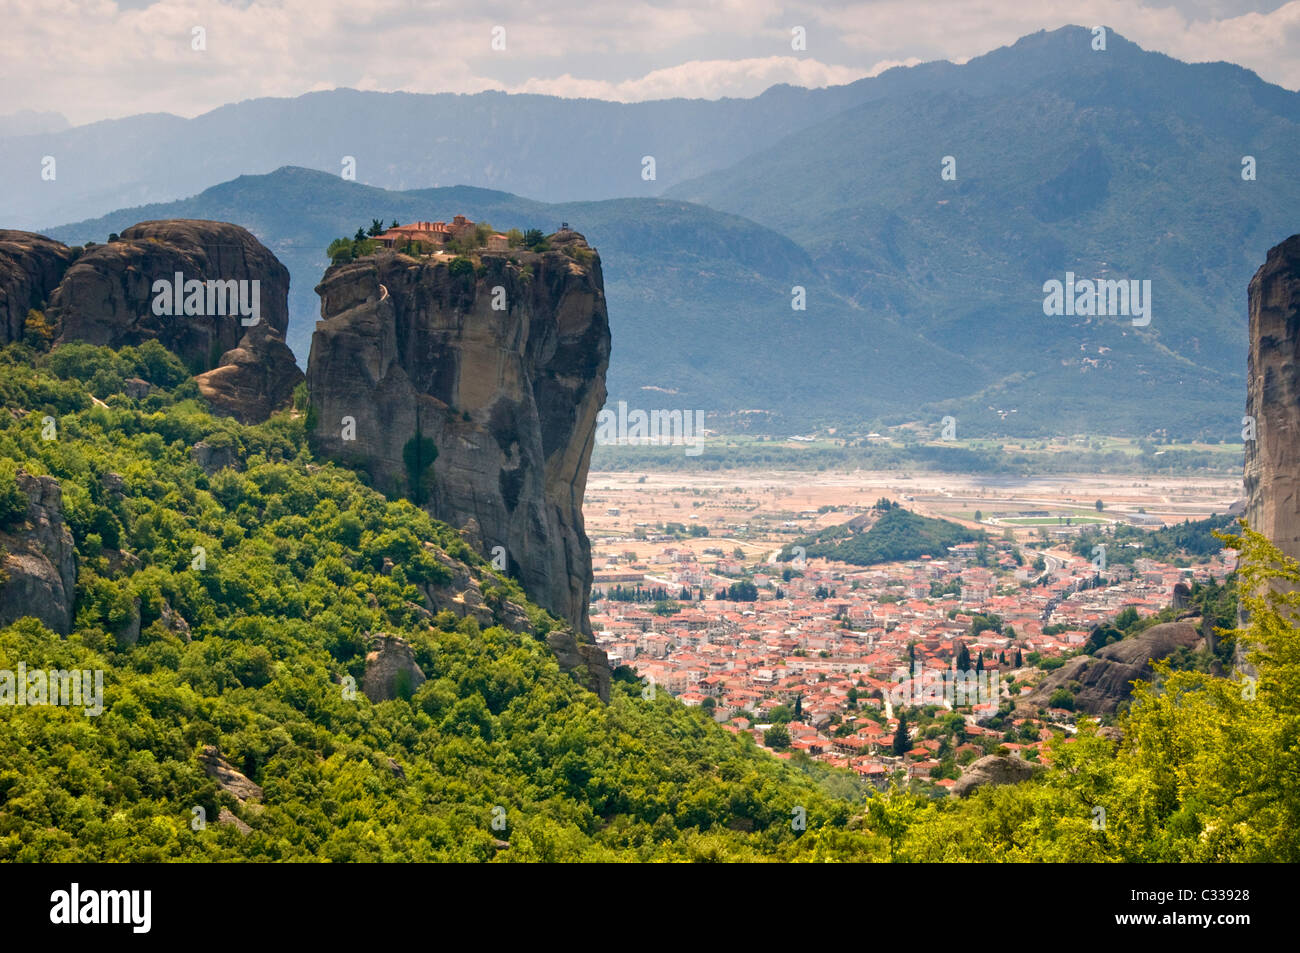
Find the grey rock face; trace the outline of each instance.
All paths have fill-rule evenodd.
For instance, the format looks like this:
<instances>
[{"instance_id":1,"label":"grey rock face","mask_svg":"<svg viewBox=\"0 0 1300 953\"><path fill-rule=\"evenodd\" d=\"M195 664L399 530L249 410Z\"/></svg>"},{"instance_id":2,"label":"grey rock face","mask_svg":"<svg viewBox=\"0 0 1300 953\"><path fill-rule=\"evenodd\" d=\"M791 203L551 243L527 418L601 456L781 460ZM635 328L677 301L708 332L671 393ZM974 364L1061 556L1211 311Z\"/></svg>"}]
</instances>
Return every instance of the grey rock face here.
<instances>
[{"instance_id":1,"label":"grey rock face","mask_svg":"<svg viewBox=\"0 0 1300 953\"><path fill-rule=\"evenodd\" d=\"M1271 539L1286 555L1300 559L1300 235L1295 235L1270 250L1265 261L1249 283L1249 340L1246 414L1255 421L1256 440L1246 440L1244 478L1247 498L1246 519L1250 527Z\"/></svg>"},{"instance_id":2,"label":"grey rock face","mask_svg":"<svg viewBox=\"0 0 1300 953\"><path fill-rule=\"evenodd\" d=\"M553 252L485 255L475 271L453 273L448 261L417 260L388 251L329 269L318 288L323 314L313 337L308 376L315 422L314 443L319 453L367 470L379 489L420 502L436 517L458 528L476 522L485 555L502 546L508 569L536 602L589 636L590 554L581 508L598 413L605 400L610 337L599 258L576 232L552 236ZM437 458L423 474L411 470L429 455L413 453L418 436L433 442Z\"/></svg>"},{"instance_id":3,"label":"grey rock face","mask_svg":"<svg viewBox=\"0 0 1300 953\"><path fill-rule=\"evenodd\" d=\"M195 220L141 222L121 232L120 241L75 250L35 233L0 231L0 343L21 339L29 308L43 309L57 345L77 341L118 348L157 339L196 373L200 391L218 413L257 423L287 404L302 377L284 340L288 322L289 272L247 229L229 223ZM225 306L226 314L154 314L155 280L174 281L178 272L184 281L248 282L250 304L253 280L258 282L258 323L245 327L235 305ZM141 397L149 388L145 381L128 382L128 395Z\"/></svg>"},{"instance_id":4,"label":"grey rock face","mask_svg":"<svg viewBox=\"0 0 1300 953\"><path fill-rule=\"evenodd\" d=\"M1015 757L988 755L977 760L964 769L962 774L954 784L951 790L957 797L966 797L981 786L1014 784L1027 780L1043 769L1042 765Z\"/></svg>"},{"instance_id":5,"label":"grey rock face","mask_svg":"<svg viewBox=\"0 0 1300 953\"><path fill-rule=\"evenodd\" d=\"M367 654L362 686L364 694L373 702L395 699L418 688L427 678L416 662L413 649L408 641L396 636L381 634L374 639L371 651Z\"/></svg>"},{"instance_id":6,"label":"grey rock face","mask_svg":"<svg viewBox=\"0 0 1300 953\"><path fill-rule=\"evenodd\" d=\"M1158 624L1132 637L1105 646L1092 655L1077 656L1043 679L1030 694L1019 700L1018 707L1034 709L1047 706L1053 691L1072 682L1078 682L1081 687L1075 694L1075 710L1092 714L1114 713L1121 703L1131 698L1133 680L1150 681L1153 676L1152 662L1163 659L1180 647L1198 648L1204 639L1198 619Z\"/></svg>"},{"instance_id":7,"label":"grey rock face","mask_svg":"<svg viewBox=\"0 0 1300 953\"><path fill-rule=\"evenodd\" d=\"M75 258L74 251L61 243L35 233L0 229L0 345L22 340L28 311L41 308L48 300Z\"/></svg>"},{"instance_id":8,"label":"grey rock face","mask_svg":"<svg viewBox=\"0 0 1300 953\"><path fill-rule=\"evenodd\" d=\"M75 548L72 534L64 522L60 484L54 477L37 477L18 471L16 483L29 500L25 521L0 532L0 547L5 553L0 569L0 627L24 617L35 617L57 633L67 636L72 628L76 580Z\"/></svg>"}]
</instances>

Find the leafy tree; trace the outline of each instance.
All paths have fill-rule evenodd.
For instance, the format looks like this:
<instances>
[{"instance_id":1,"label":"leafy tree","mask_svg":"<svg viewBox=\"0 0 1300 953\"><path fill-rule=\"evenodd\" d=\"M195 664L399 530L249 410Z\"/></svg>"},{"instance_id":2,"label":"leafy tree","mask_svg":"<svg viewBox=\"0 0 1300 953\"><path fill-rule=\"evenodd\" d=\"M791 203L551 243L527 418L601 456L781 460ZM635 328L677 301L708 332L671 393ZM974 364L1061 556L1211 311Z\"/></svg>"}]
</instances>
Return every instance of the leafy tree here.
<instances>
[{"instance_id":1,"label":"leafy tree","mask_svg":"<svg viewBox=\"0 0 1300 953\"><path fill-rule=\"evenodd\" d=\"M338 238L331 242L327 249L327 255L333 264L345 263L353 260L353 241L346 238Z\"/></svg>"},{"instance_id":2,"label":"leafy tree","mask_svg":"<svg viewBox=\"0 0 1300 953\"><path fill-rule=\"evenodd\" d=\"M28 500L17 484L16 477L17 466L10 460L0 460L0 529L6 529L25 519L28 508Z\"/></svg>"},{"instance_id":3,"label":"leafy tree","mask_svg":"<svg viewBox=\"0 0 1300 953\"><path fill-rule=\"evenodd\" d=\"M438 455L437 448L432 440L424 436L418 427L416 433L403 447L403 460L408 480L408 490L411 500L417 505L424 505L428 496L427 479L430 470Z\"/></svg>"},{"instance_id":4,"label":"leafy tree","mask_svg":"<svg viewBox=\"0 0 1300 953\"><path fill-rule=\"evenodd\" d=\"M784 723L778 723L770 726L764 733L764 744L771 749L778 750L788 748L791 742L789 733Z\"/></svg>"},{"instance_id":5,"label":"leafy tree","mask_svg":"<svg viewBox=\"0 0 1300 953\"><path fill-rule=\"evenodd\" d=\"M756 601L758 597L758 591L756 586L751 582L747 580L743 580L732 584L726 589L726 598L732 601Z\"/></svg>"},{"instance_id":6,"label":"leafy tree","mask_svg":"<svg viewBox=\"0 0 1300 953\"><path fill-rule=\"evenodd\" d=\"M1049 700L1049 707L1073 710L1075 706L1074 694L1068 688L1062 687L1055 690L1052 694Z\"/></svg>"},{"instance_id":7,"label":"leafy tree","mask_svg":"<svg viewBox=\"0 0 1300 953\"><path fill-rule=\"evenodd\" d=\"M36 309L29 309L24 322L24 340L38 350L48 350L57 335L55 324L48 318L43 311Z\"/></svg>"}]
</instances>

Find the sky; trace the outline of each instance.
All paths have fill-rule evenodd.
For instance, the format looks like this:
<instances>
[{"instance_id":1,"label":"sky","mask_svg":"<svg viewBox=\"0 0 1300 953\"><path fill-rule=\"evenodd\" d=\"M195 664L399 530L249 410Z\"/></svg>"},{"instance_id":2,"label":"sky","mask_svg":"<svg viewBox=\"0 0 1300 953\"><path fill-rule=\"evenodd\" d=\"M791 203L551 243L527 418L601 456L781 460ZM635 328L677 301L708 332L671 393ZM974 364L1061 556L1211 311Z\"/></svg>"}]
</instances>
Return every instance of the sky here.
<instances>
[{"instance_id":1,"label":"sky","mask_svg":"<svg viewBox=\"0 0 1300 953\"><path fill-rule=\"evenodd\" d=\"M1191 62L1227 60L1289 89L1300 89L1300 1L1182 0L1167 3L1108 0L884 0L807 4L754 0L457 0L0 0L0 81L6 91L4 111L55 111L77 124L149 111L193 116L230 102L343 87L367 90L470 93L488 89L631 101L676 97L751 97L777 82L816 87L846 83L897 66L939 59L962 62L1039 30L1103 24L1145 47ZM805 49L793 49L795 28L802 28Z\"/></svg>"}]
</instances>

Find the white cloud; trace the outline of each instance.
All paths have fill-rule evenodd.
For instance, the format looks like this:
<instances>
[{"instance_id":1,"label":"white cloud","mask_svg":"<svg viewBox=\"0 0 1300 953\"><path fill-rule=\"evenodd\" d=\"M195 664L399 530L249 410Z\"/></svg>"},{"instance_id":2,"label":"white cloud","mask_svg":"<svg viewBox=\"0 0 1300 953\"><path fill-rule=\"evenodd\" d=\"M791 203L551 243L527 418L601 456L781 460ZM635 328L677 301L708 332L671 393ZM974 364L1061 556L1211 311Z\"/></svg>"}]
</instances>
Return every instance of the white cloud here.
<instances>
[{"instance_id":1,"label":"white cloud","mask_svg":"<svg viewBox=\"0 0 1300 953\"><path fill-rule=\"evenodd\" d=\"M587 97L627 102L679 97L694 98L751 97L780 82L811 88L846 84L898 63L890 63L875 70L838 66L792 56L773 57L737 60L697 60L653 71L643 76L616 81L577 78L567 73L559 77L531 79L509 89L513 92L542 93L566 97Z\"/></svg>"},{"instance_id":2,"label":"white cloud","mask_svg":"<svg viewBox=\"0 0 1300 953\"><path fill-rule=\"evenodd\" d=\"M575 0L481 0L472 5L444 0L172 0L55 0L0 0L0 79L6 91L5 109L59 110L75 122L148 111L169 111L190 116L228 102L262 96L293 96L310 90L346 86L427 92L499 89L626 100L666 97L750 96L777 82L811 86L845 83L893 65L942 58L964 61L1040 29L1104 23L1145 47L1193 61L1230 60L1294 90L1300 81L1300 0L1294 0L1267 12L1219 13L1205 0L1043 0L1030 6L1019 0L819 0L804 7L799 0L727 0L702 6L695 0L632 0L625 4L589 4ZM789 49L792 25L807 27L807 53ZM207 51L191 50L192 27L207 29ZM491 50L491 28L506 28L507 50Z\"/></svg>"}]
</instances>

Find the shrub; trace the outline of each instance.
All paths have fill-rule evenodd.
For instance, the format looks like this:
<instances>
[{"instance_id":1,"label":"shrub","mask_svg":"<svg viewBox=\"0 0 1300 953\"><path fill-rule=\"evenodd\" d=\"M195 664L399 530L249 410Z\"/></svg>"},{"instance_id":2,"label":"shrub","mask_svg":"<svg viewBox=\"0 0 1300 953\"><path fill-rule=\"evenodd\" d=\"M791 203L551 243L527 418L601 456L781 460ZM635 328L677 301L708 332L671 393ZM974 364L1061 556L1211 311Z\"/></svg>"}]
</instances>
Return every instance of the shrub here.
<instances>
[{"instance_id":1,"label":"shrub","mask_svg":"<svg viewBox=\"0 0 1300 953\"><path fill-rule=\"evenodd\" d=\"M1049 701L1049 707L1054 708L1061 708L1073 711L1075 706L1074 694L1064 687L1055 690L1052 694Z\"/></svg>"},{"instance_id":2,"label":"shrub","mask_svg":"<svg viewBox=\"0 0 1300 953\"><path fill-rule=\"evenodd\" d=\"M4 460L0 462L0 528L7 528L25 518L28 506L28 500L25 493L19 487L16 480L17 466L12 461Z\"/></svg>"}]
</instances>

